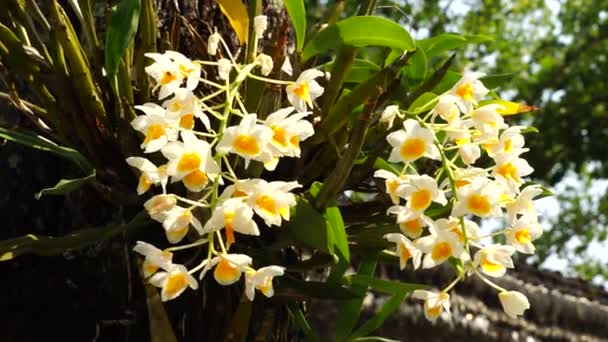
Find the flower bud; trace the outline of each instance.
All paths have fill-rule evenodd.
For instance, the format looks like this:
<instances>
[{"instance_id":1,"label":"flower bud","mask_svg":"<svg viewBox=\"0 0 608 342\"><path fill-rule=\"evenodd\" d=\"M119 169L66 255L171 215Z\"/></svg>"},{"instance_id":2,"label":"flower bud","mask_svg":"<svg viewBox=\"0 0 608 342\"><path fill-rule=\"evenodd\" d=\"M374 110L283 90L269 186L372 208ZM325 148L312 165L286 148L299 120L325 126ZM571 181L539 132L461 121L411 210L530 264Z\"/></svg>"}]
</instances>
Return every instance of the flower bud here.
<instances>
[{"instance_id":1,"label":"flower bud","mask_svg":"<svg viewBox=\"0 0 608 342\"><path fill-rule=\"evenodd\" d=\"M153 197L144 203L144 206L151 218L157 221L161 222L164 220L166 212L172 209L177 204L177 200L172 196L164 194L160 194Z\"/></svg>"},{"instance_id":2,"label":"flower bud","mask_svg":"<svg viewBox=\"0 0 608 342\"><path fill-rule=\"evenodd\" d=\"M227 80L229 77L230 71L232 66L230 60L223 58L219 60L218 61L218 74L220 78L220 79Z\"/></svg>"},{"instance_id":3,"label":"flower bud","mask_svg":"<svg viewBox=\"0 0 608 342\"><path fill-rule=\"evenodd\" d=\"M519 315L523 315L524 311L530 308L529 302L525 295L519 292L515 291L502 291L498 296L504 310L506 314L515 319Z\"/></svg>"},{"instance_id":4,"label":"flower bud","mask_svg":"<svg viewBox=\"0 0 608 342\"><path fill-rule=\"evenodd\" d=\"M254 25L255 33L257 38L262 38L264 33L267 28L268 24L267 21L267 17L263 15L259 15L255 17L254 18Z\"/></svg>"},{"instance_id":5,"label":"flower bud","mask_svg":"<svg viewBox=\"0 0 608 342\"><path fill-rule=\"evenodd\" d=\"M214 56L216 55L218 47L220 40L220 35L216 32L215 32L209 36L208 43L207 51L209 55Z\"/></svg>"},{"instance_id":6,"label":"flower bud","mask_svg":"<svg viewBox=\"0 0 608 342\"><path fill-rule=\"evenodd\" d=\"M261 68L261 72L263 76L265 76L269 75L272 70L274 65L271 57L265 54L259 54L257 58L257 62L260 64Z\"/></svg>"},{"instance_id":7,"label":"flower bud","mask_svg":"<svg viewBox=\"0 0 608 342\"><path fill-rule=\"evenodd\" d=\"M399 113L399 107L396 105L391 105L386 107L384 111L383 111L380 119L379 120L381 123L386 124L388 128L391 128L393 124L395 118Z\"/></svg>"}]
</instances>

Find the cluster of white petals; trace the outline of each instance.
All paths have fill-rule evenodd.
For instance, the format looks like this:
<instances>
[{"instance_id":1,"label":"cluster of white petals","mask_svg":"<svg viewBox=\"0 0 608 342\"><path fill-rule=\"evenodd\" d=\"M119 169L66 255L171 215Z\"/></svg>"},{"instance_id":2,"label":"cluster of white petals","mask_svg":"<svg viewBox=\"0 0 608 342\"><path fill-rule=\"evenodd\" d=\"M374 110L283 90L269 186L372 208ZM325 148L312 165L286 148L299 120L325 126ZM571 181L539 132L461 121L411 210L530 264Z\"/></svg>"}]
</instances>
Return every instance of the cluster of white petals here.
<instances>
[{"instance_id":1,"label":"cluster of white petals","mask_svg":"<svg viewBox=\"0 0 608 342\"><path fill-rule=\"evenodd\" d=\"M524 178L532 173L533 169L521 155L527 151L521 126L508 126L500 113L502 106L495 104L479 105L489 91L480 80L482 73L468 72L449 90L435 99L436 104L425 117L410 118L396 106L387 106L379 120L390 129L397 117L403 119L403 128L388 134L387 140L391 147L389 162L403 164L402 170L377 170L375 176L384 180L386 191L394 205L387 210L387 214L394 215L402 233L387 234L385 238L396 245L394 252L386 251L398 257L403 270L411 259L413 269L434 267L448 261L460 265L456 280L439 292L415 291L413 297L424 300L424 316L431 321L437 319L443 311L449 316L449 290L467 276L475 275L498 290L500 300L506 313L513 317L520 315L530 306L526 298L521 292L505 290L485 277L501 277L514 266L512 257L515 252L533 254L535 249L533 242L543 233L531 200L542 193L540 186L525 184ZM483 234L479 226L470 219L505 218L508 226L499 231ZM419 174L416 161L425 159L440 160L441 166L433 175ZM428 216L443 207L450 217L434 219ZM486 242L499 235L504 237L505 245ZM485 153L487 157L483 168L474 166ZM492 162L488 167L487 159Z\"/></svg>"},{"instance_id":2,"label":"cluster of white petals","mask_svg":"<svg viewBox=\"0 0 608 342\"><path fill-rule=\"evenodd\" d=\"M242 235L259 236L261 230L279 226L290 219L290 209L296 205L296 196L291 192L301 187L297 182L269 181L262 179L238 179L236 168L246 169L252 161L259 162L268 170L274 170L282 157L297 158L301 155L300 143L314 134L313 125L307 119L316 99L324 90L314 79L325 75L316 69L304 70L294 82L266 78L275 69L271 56L259 53L251 64L238 64L220 35L216 32L209 35L207 53L216 60L194 61L175 51L145 54L153 61L145 70L154 82L153 92L159 100L134 107L142 113L131 122L133 128L143 134L142 151L151 157L132 156L126 161L140 173L137 191L141 196L157 185L160 191L145 202L144 206L150 217L161 224L168 242L174 244L189 241L163 250L140 240L133 250L144 257L142 274L150 283L160 288L162 301L174 299L188 288L198 289L198 281L191 275L200 271L199 280L211 269L215 280L222 285L235 284L244 273L244 296L253 301L256 289L268 298L274 295L273 278L284 274L284 267L264 264L258 269L252 268L256 263L249 255L230 252ZM271 113L247 113L239 93L239 86L250 77L261 81L284 86L290 106ZM173 252L206 246L207 256L191 269L177 262ZM267 25L267 17L259 16L254 19L256 39L263 38ZM282 69L291 72L288 55ZM200 75L218 75L215 79ZM182 183L183 187L175 187L174 183Z\"/></svg>"}]
</instances>

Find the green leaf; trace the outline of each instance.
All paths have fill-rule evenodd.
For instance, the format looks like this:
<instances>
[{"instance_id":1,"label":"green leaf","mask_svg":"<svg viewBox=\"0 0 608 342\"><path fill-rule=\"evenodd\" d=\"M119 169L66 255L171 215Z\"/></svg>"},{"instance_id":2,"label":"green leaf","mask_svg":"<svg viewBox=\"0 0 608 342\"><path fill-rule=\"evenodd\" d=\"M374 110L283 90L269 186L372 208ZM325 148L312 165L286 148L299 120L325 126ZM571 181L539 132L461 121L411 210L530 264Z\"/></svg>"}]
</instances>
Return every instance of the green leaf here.
<instances>
[{"instance_id":1,"label":"green leaf","mask_svg":"<svg viewBox=\"0 0 608 342\"><path fill-rule=\"evenodd\" d=\"M397 175L401 172L398 171L399 165L397 164L393 164L388 162L382 158L381 157L377 157L374 163L373 167L375 170L382 169L393 173Z\"/></svg>"},{"instance_id":2,"label":"green leaf","mask_svg":"<svg viewBox=\"0 0 608 342\"><path fill-rule=\"evenodd\" d=\"M380 66L368 60L364 59L355 59L348 74L343 81L346 83L361 83L367 80L373 76L382 69ZM327 71L331 71L334 66L334 61L318 66L321 70Z\"/></svg>"},{"instance_id":3,"label":"green leaf","mask_svg":"<svg viewBox=\"0 0 608 342\"><path fill-rule=\"evenodd\" d=\"M387 224L385 223L375 223L367 226L354 233L349 232L349 241L354 244L364 246L368 248L380 248L378 249L386 248L388 245L387 241L382 237L389 233L396 233L400 232L398 225L394 223Z\"/></svg>"},{"instance_id":4,"label":"green leaf","mask_svg":"<svg viewBox=\"0 0 608 342\"><path fill-rule=\"evenodd\" d=\"M407 30L398 24L390 20L381 17L371 16L355 16L338 22L338 23L329 26L317 33L306 45L302 53L302 62L318 54L340 46L344 44L356 47L373 46L380 46L398 49L405 51L411 51L415 49L414 41Z\"/></svg>"},{"instance_id":5,"label":"green leaf","mask_svg":"<svg viewBox=\"0 0 608 342\"><path fill-rule=\"evenodd\" d=\"M426 53L429 58L436 56L446 51L452 50L467 45L467 39L461 35L449 33L445 33L437 36L426 39L420 40L416 44L423 49Z\"/></svg>"},{"instance_id":6,"label":"green leaf","mask_svg":"<svg viewBox=\"0 0 608 342\"><path fill-rule=\"evenodd\" d=\"M77 164L83 171L88 172L93 168L86 158L79 153L78 151L71 148L61 146L39 135L21 131L0 127L0 137L26 146L40 150L54 153Z\"/></svg>"},{"instance_id":7,"label":"green leaf","mask_svg":"<svg viewBox=\"0 0 608 342\"><path fill-rule=\"evenodd\" d=\"M428 111L434 107L437 102L439 97L433 93L429 92L425 92L416 99L410 106L408 110L409 114L419 114Z\"/></svg>"},{"instance_id":8,"label":"green leaf","mask_svg":"<svg viewBox=\"0 0 608 342\"><path fill-rule=\"evenodd\" d=\"M439 83L432 90L433 93L437 94L441 94L449 90L450 89L461 79L462 75L456 72L450 70L449 69Z\"/></svg>"},{"instance_id":9,"label":"green leaf","mask_svg":"<svg viewBox=\"0 0 608 342\"><path fill-rule=\"evenodd\" d=\"M334 243L332 230L328 229L325 218L307 201L301 197L297 199L295 211L286 225L286 231L297 241L311 247L329 254L334 254Z\"/></svg>"},{"instance_id":10,"label":"green leaf","mask_svg":"<svg viewBox=\"0 0 608 342\"><path fill-rule=\"evenodd\" d=\"M326 208L325 217L327 221L328 227L332 230L333 234L334 242L333 240L335 246L347 262L351 261L350 260L350 254L348 242L344 224L340 209L336 206Z\"/></svg>"},{"instance_id":11,"label":"green leaf","mask_svg":"<svg viewBox=\"0 0 608 342\"><path fill-rule=\"evenodd\" d=\"M116 75L120 61L126 50L133 40L137 31L141 4L141 0L121 0L117 5L112 7L106 34L105 47L105 66L108 77L111 78Z\"/></svg>"},{"instance_id":12,"label":"green leaf","mask_svg":"<svg viewBox=\"0 0 608 342\"><path fill-rule=\"evenodd\" d=\"M464 37L468 42L473 43L482 43L495 40L494 39L494 36L490 35L478 34L474 35L464 35Z\"/></svg>"},{"instance_id":13,"label":"green leaf","mask_svg":"<svg viewBox=\"0 0 608 342\"><path fill-rule=\"evenodd\" d=\"M299 327L307 338L307 339L316 341L320 340L315 335L313 331L305 317L297 302L290 302L286 305L290 313Z\"/></svg>"},{"instance_id":14,"label":"green leaf","mask_svg":"<svg viewBox=\"0 0 608 342\"><path fill-rule=\"evenodd\" d=\"M428 62L426 54L423 50L417 50L413 56L411 60L410 64L405 67L406 73L410 81L409 84L410 86L414 86L421 83L425 78L427 73L428 67Z\"/></svg>"},{"instance_id":15,"label":"green leaf","mask_svg":"<svg viewBox=\"0 0 608 342\"><path fill-rule=\"evenodd\" d=\"M30 133L7 129L0 127L0 137L29 147L48 152L54 153L63 158L74 162L87 176L75 179L62 179L54 186L50 188L46 188L37 193L34 198L38 199L44 195L63 195L80 187L86 183L95 179L96 175L95 170L85 157L76 150L58 145L51 141L41 136Z\"/></svg>"},{"instance_id":16,"label":"green leaf","mask_svg":"<svg viewBox=\"0 0 608 342\"><path fill-rule=\"evenodd\" d=\"M539 130L535 127L531 126L528 126L519 132L522 134L533 133L539 133Z\"/></svg>"},{"instance_id":17,"label":"green leaf","mask_svg":"<svg viewBox=\"0 0 608 342\"><path fill-rule=\"evenodd\" d=\"M354 284L372 288L377 291L382 292L389 294L408 293L414 290L419 289L423 289L427 287L426 285L409 283L405 283L396 281L385 280L376 278L366 275L355 274L348 277L351 283Z\"/></svg>"},{"instance_id":18,"label":"green leaf","mask_svg":"<svg viewBox=\"0 0 608 342\"><path fill-rule=\"evenodd\" d=\"M50 188L46 188L35 194L35 198L38 199L45 195L63 195L79 188L88 182L95 179L96 173L93 168L92 173L84 177L73 179L62 179L54 186Z\"/></svg>"},{"instance_id":19,"label":"green leaf","mask_svg":"<svg viewBox=\"0 0 608 342\"><path fill-rule=\"evenodd\" d=\"M315 199L324 183L316 181L312 183L309 190L310 195Z\"/></svg>"},{"instance_id":20,"label":"green leaf","mask_svg":"<svg viewBox=\"0 0 608 342\"><path fill-rule=\"evenodd\" d=\"M142 211L132 219L129 223L84 229L75 232L62 237L39 236L30 234L21 237L8 240L0 241L0 261L10 260L16 257L27 254L31 254L43 256L50 256L59 255L68 250L80 249L103 240L106 240L116 235L126 231L133 231L149 224L152 222L145 211Z\"/></svg>"},{"instance_id":21,"label":"green leaf","mask_svg":"<svg viewBox=\"0 0 608 342\"><path fill-rule=\"evenodd\" d=\"M481 78L480 79L481 82L489 89L494 89L505 85L512 80L515 75L515 73L505 73L503 74L488 75Z\"/></svg>"},{"instance_id":22,"label":"green leaf","mask_svg":"<svg viewBox=\"0 0 608 342\"><path fill-rule=\"evenodd\" d=\"M306 25L307 27L305 7L303 0L284 0L284 5L292 21L296 35L296 40L297 52L301 51L304 45L304 41L306 33Z\"/></svg>"},{"instance_id":23,"label":"green leaf","mask_svg":"<svg viewBox=\"0 0 608 342\"><path fill-rule=\"evenodd\" d=\"M355 326L358 320L367 286L358 284L352 284L351 287L352 291L360 297L343 303L338 304L338 314L336 320L336 341L343 341L351 332ZM371 254L364 258L359 267L358 274L370 276L374 274L378 259L378 254Z\"/></svg>"},{"instance_id":24,"label":"green leaf","mask_svg":"<svg viewBox=\"0 0 608 342\"><path fill-rule=\"evenodd\" d=\"M409 294L409 292L403 292L395 294L388 299L382 306L380 310L370 319L364 324L360 327L349 337L348 341L370 334L381 326L387 318L397 310L398 310L401 304Z\"/></svg>"}]
</instances>

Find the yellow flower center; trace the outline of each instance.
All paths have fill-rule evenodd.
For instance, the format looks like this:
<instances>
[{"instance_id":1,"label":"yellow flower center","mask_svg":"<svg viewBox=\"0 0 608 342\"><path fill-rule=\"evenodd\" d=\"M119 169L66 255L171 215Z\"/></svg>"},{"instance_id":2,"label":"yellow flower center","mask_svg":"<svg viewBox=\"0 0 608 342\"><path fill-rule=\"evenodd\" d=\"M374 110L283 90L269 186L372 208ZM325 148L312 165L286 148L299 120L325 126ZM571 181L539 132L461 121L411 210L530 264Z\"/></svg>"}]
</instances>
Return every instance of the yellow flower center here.
<instances>
[{"instance_id":1,"label":"yellow flower center","mask_svg":"<svg viewBox=\"0 0 608 342\"><path fill-rule=\"evenodd\" d=\"M243 197L248 197L248 194L245 192L241 190L237 189L235 189L232 195L232 198Z\"/></svg>"},{"instance_id":2,"label":"yellow flower center","mask_svg":"<svg viewBox=\"0 0 608 342\"><path fill-rule=\"evenodd\" d=\"M156 272L159 268L160 267L147 261L144 261L143 265L144 271L147 275L150 275Z\"/></svg>"},{"instance_id":3,"label":"yellow flower center","mask_svg":"<svg viewBox=\"0 0 608 342\"><path fill-rule=\"evenodd\" d=\"M273 141L283 147L287 147L287 142L286 131L282 128L278 126L274 125L271 127L274 133L273 137Z\"/></svg>"},{"instance_id":4,"label":"yellow flower center","mask_svg":"<svg viewBox=\"0 0 608 342\"><path fill-rule=\"evenodd\" d=\"M293 147L298 148L299 148L299 137L295 135L288 140Z\"/></svg>"},{"instance_id":5,"label":"yellow flower center","mask_svg":"<svg viewBox=\"0 0 608 342\"><path fill-rule=\"evenodd\" d=\"M168 235L174 240L181 240L186 234L190 225L187 224L182 227L168 231Z\"/></svg>"},{"instance_id":6,"label":"yellow flower center","mask_svg":"<svg viewBox=\"0 0 608 342\"><path fill-rule=\"evenodd\" d=\"M469 211L479 216L483 216L489 214L490 210L491 210L491 206L486 196L474 194L468 198L467 203Z\"/></svg>"},{"instance_id":7,"label":"yellow flower center","mask_svg":"<svg viewBox=\"0 0 608 342\"><path fill-rule=\"evenodd\" d=\"M513 146L512 141L511 139L507 139L504 143L504 151L505 153L509 153L513 150Z\"/></svg>"},{"instance_id":8,"label":"yellow flower center","mask_svg":"<svg viewBox=\"0 0 608 342\"><path fill-rule=\"evenodd\" d=\"M150 187L152 184L152 183L146 173L142 173L139 180L139 188L142 192L146 192Z\"/></svg>"},{"instance_id":9,"label":"yellow flower center","mask_svg":"<svg viewBox=\"0 0 608 342\"><path fill-rule=\"evenodd\" d=\"M214 273L215 278L220 284L224 285L228 285L235 282L240 276L241 272L237 268L232 266L227 260L221 260L215 268Z\"/></svg>"},{"instance_id":10,"label":"yellow flower center","mask_svg":"<svg viewBox=\"0 0 608 342\"><path fill-rule=\"evenodd\" d=\"M179 64L179 68L180 72L181 72L185 75L187 75L191 73L195 69L188 68L183 64Z\"/></svg>"},{"instance_id":11,"label":"yellow flower center","mask_svg":"<svg viewBox=\"0 0 608 342\"><path fill-rule=\"evenodd\" d=\"M258 206L263 210L270 214L275 215L277 210L275 202L273 198L267 195L262 195L257 198L255 202L257 206Z\"/></svg>"},{"instance_id":12,"label":"yellow flower center","mask_svg":"<svg viewBox=\"0 0 608 342\"><path fill-rule=\"evenodd\" d=\"M169 110L173 112L177 112L177 111L181 110L182 106L182 104L178 101L174 101L170 104L169 109Z\"/></svg>"},{"instance_id":13,"label":"yellow flower center","mask_svg":"<svg viewBox=\"0 0 608 342\"><path fill-rule=\"evenodd\" d=\"M183 154L178 163L177 170L180 172L186 172L195 170L200 168L201 160L201 159L197 153L191 152Z\"/></svg>"},{"instance_id":14,"label":"yellow flower center","mask_svg":"<svg viewBox=\"0 0 608 342\"><path fill-rule=\"evenodd\" d=\"M187 282L186 276L183 274L179 274L175 275L171 275L167 280L167 284L166 282L165 289L166 293L170 296L172 296L186 287L188 283Z\"/></svg>"},{"instance_id":15,"label":"yellow flower center","mask_svg":"<svg viewBox=\"0 0 608 342\"><path fill-rule=\"evenodd\" d=\"M390 194L394 194L397 190L400 184L399 183L396 179L386 180L387 187Z\"/></svg>"},{"instance_id":16,"label":"yellow flower center","mask_svg":"<svg viewBox=\"0 0 608 342\"><path fill-rule=\"evenodd\" d=\"M528 229L526 228L522 228L515 232L515 238L519 243L526 244L530 242L531 241L531 237Z\"/></svg>"},{"instance_id":17,"label":"yellow flower center","mask_svg":"<svg viewBox=\"0 0 608 342\"><path fill-rule=\"evenodd\" d=\"M436 244L433 248L431 255L432 259L437 262L447 259L448 257L452 255L452 249L451 245L447 242L441 242Z\"/></svg>"},{"instance_id":18,"label":"yellow flower center","mask_svg":"<svg viewBox=\"0 0 608 342\"><path fill-rule=\"evenodd\" d=\"M148 127L145 138L144 143L147 143L153 140L155 140L165 135L165 130L163 126L159 124L153 124Z\"/></svg>"},{"instance_id":19,"label":"yellow flower center","mask_svg":"<svg viewBox=\"0 0 608 342\"><path fill-rule=\"evenodd\" d=\"M459 242L464 242L464 235L460 226L459 225L455 225L449 230L452 232L457 235Z\"/></svg>"},{"instance_id":20,"label":"yellow flower center","mask_svg":"<svg viewBox=\"0 0 608 342\"><path fill-rule=\"evenodd\" d=\"M310 101L310 95L309 97L310 87L308 83L309 82L304 82L296 84L293 90L296 95L300 98L308 102Z\"/></svg>"},{"instance_id":21,"label":"yellow flower center","mask_svg":"<svg viewBox=\"0 0 608 342\"><path fill-rule=\"evenodd\" d=\"M423 210L427 208L430 204L432 199L431 193L429 190L425 189L421 189L413 193L411 199L411 204L413 209L419 210Z\"/></svg>"},{"instance_id":22,"label":"yellow flower center","mask_svg":"<svg viewBox=\"0 0 608 342\"><path fill-rule=\"evenodd\" d=\"M240 153L247 155L251 155L253 156L259 154L260 148L257 141L255 137L248 135L240 134L242 135L237 136L233 142L233 146L234 150Z\"/></svg>"},{"instance_id":23,"label":"yellow flower center","mask_svg":"<svg viewBox=\"0 0 608 342\"><path fill-rule=\"evenodd\" d=\"M422 232L422 226L419 219L415 219L413 220L407 221L400 224L400 226L405 233L409 236L413 238L420 236Z\"/></svg>"},{"instance_id":24,"label":"yellow flower center","mask_svg":"<svg viewBox=\"0 0 608 342\"><path fill-rule=\"evenodd\" d=\"M261 285L256 286L262 293L268 297L269 296L272 289L272 278L268 277L265 282Z\"/></svg>"},{"instance_id":25,"label":"yellow flower center","mask_svg":"<svg viewBox=\"0 0 608 342\"><path fill-rule=\"evenodd\" d=\"M440 315L442 307L440 306L442 305L440 305L430 308L427 309L427 313L429 317L434 318L438 317Z\"/></svg>"},{"instance_id":26,"label":"yellow flower center","mask_svg":"<svg viewBox=\"0 0 608 342\"><path fill-rule=\"evenodd\" d=\"M462 146L468 144L470 141L470 139L466 138L462 138L460 139L456 139L455 142L457 146Z\"/></svg>"},{"instance_id":27,"label":"yellow flower center","mask_svg":"<svg viewBox=\"0 0 608 342\"><path fill-rule=\"evenodd\" d=\"M497 173L501 175L506 179L516 181L519 179L517 169L512 163L507 162L497 167Z\"/></svg>"},{"instance_id":28,"label":"yellow flower center","mask_svg":"<svg viewBox=\"0 0 608 342\"><path fill-rule=\"evenodd\" d=\"M160 82L161 85L166 85L176 80L178 78L173 73L169 71L165 71L162 76L159 82Z\"/></svg>"},{"instance_id":29,"label":"yellow flower center","mask_svg":"<svg viewBox=\"0 0 608 342\"><path fill-rule=\"evenodd\" d=\"M473 100L473 88L470 83L466 83L457 88L455 92L457 96L468 102L474 101Z\"/></svg>"},{"instance_id":30,"label":"yellow flower center","mask_svg":"<svg viewBox=\"0 0 608 342\"><path fill-rule=\"evenodd\" d=\"M498 272L504 269L504 266L500 264L489 261L487 257L484 257L482 260L481 265L484 272L492 273L494 272Z\"/></svg>"},{"instance_id":31,"label":"yellow flower center","mask_svg":"<svg viewBox=\"0 0 608 342\"><path fill-rule=\"evenodd\" d=\"M194 115L192 114L186 114L180 118L179 124L181 128L188 129L188 130L193 129L195 124Z\"/></svg>"},{"instance_id":32,"label":"yellow flower center","mask_svg":"<svg viewBox=\"0 0 608 342\"><path fill-rule=\"evenodd\" d=\"M458 189L459 188L466 185L470 184L470 181L465 179L459 179L455 181L455 184Z\"/></svg>"},{"instance_id":33,"label":"yellow flower center","mask_svg":"<svg viewBox=\"0 0 608 342\"><path fill-rule=\"evenodd\" d=\"M183 182L190 187L195 188L202 188L207 184L208 180L208 179L207 175L203 172L199 170L195 170L184 177Z\"/></svg>"},{"instance_id":34,"label":"yellow flower center","mask_svg":"<svg viewBox=\"0 0 608 342\"><path fill-rule=\"evenodd\" d=\"M401 244L400 253L400 258L405 261L407 261L412 255L409 250L404 243Z\"/></svg>"},{"instance_id":35,"label":"yellow flower center","mask_svg":"<svg viewBox=\"0 0 608 342\"><path fill-rule=\"evenodd\" d=\"M412 138L406 140L401 147L400 153L404 160L408 161L412 161L420 157L425 153L426 149L425 143L422 139L416 138Z\"/></svg>"},{"instance_id":36,"label":"yellow flower center","mask_svg":"<svg viewBox=\"0 0 608 342\"><path fill-rule=\"evenodd\" d=\"M511 195L504 193L499 197L498 203L502 205L508 205L514 202L516 200Z\"/></svg>"},{"instance_id":37,"label":"yellow flower center","mask_svg":"<svg viewBox=\"0 0 608 342\"><path fill-rule=\"evenodd\" d=\"M227 244L228 246L232 245L235 241L235 237L234 233L233 222L234 212L227 212L229 213L224 213L224 221L225 233Z\"/></svg>"}]
</instances>

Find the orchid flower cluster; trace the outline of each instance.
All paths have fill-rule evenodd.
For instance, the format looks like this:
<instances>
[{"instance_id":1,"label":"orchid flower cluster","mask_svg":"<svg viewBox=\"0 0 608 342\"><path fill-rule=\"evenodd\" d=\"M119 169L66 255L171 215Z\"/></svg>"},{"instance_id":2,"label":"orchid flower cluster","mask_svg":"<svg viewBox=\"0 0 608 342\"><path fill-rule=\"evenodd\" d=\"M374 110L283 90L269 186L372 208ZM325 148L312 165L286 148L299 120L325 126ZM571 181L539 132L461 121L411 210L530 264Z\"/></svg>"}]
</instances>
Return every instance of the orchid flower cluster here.
<instances>
[{"instance_id":1,"label":"orchid flower cluster","mask_svg":"<svg viewBox=\"0 0 608 342\"><path fill-rule=\"evenodd\" d=\"M510 316L522 315L529 306L527 298L520 292L507 290L488 279L504 276L508 268L513 268L512 255L516 252L532 254L535 249L533 242L543 233L531 200L542 193L541 186L524 184L523 178L534 171L521 155L529 149L524 147L523 126L507 126L500 112L504 108L496 104L478 105L489 92L480 80L482 73L466 72L454 86L436 99L436 104L425 117L406 118L397 106L387 106L379 120L391 127L396 116L404 119L403 128L387 135L387 140L392 148L389 158L390 162L403 164L402 172L382 170L375 171L375 176L384 179L387 192L394 205L387 210L387 214L394 215L402 233L387 234L384 238L396 245L396 250L388 252L399 257L402 270L411 259L414 268L432 268L450 260L461 267L455 280L439 292L416 290L412 297L424 300L424 313L427 320L435 321L444 311L449 318L450 310L449 291L466 276L474 275L497 290L504 311ZM484 236L473 217L481 219L506 217L507 228ZM425 158L441 161L441 166L433 176L418 173L415 162ZM433 203L437 206L451 208L450 217L434 220L425 215ZM487 154L490 167L480 167L475 165L482 156L482 151ZM486 242L497 236L503 236L507 244Z\"/></svg>"},{"instance_id":2,"label":"orchid flower cluster","mask_svg":"<svg viewBox=\"0 0 608 342\"><path fill-rule=\"evenodd\" d=\"M196 289L199 283L192 275L200 271L199 280L212 270L215 280L222 285L235 284L244 273L246 297L253 301L256 289L269 298L273 295L273 278L284 274L284 267L272 265L254 269L251 256L229 252L239 234L257 236L261 229L280 226L283 220L290 220L290 210L296 203L295 195L291 191L301 186L296 182L273 181L269 182L262 179L239 179L233 169L241 161L246 169L252 160L263 164L267 170L274 170L281 157L300 157L300 142L314 135L313 125L306 119L315 98L323 94L323 89L314 79L325 74L313 69L302 72L295 82L267 78L274 68L272 59L268 55L254 53L258 56L252 63L244 65L238 64L221 36L216 32L208 38L208 54L217 58L211 61L193 61L177 52L147 53L154 62L145 69L154 82L160 104L148 103L134 107L143 113L132 121L133 128L145 135L141 147L146 155L159 152L166 161L161 165L156 165L146 157L127 157L127 163L141 171L137 192L142 195L153 186L160 186L162 193L151 197L144 205L151 218L161 223L170 244L179 244L189 232L195 242L174 246L163 250L140 240L133 250L144 256L143 273L150 283L162 289L161 296L163 301L174 299L188 288ZM238 88L248 78L286 87L287 98L293 106L281 109L262 118L246 110ZM173 253L207 244L208 255L193 269L173 262ZM191 193L187 198L166 191L168 183L181 182ZM266 24L266 16L255 17L256 44L263 35ZM216 68L218 79L212 80L201 76L207 68ZM287 58L280 71L291 75L291 67ZM201 83L212 90L202 94L197 89ZM259 227L253 216L258 216L267 228ZM206 212L204 225L197 215ZM258 67L262 76L253 73ZM220 58L222 50L227 58Z\"/></svg>"}]
</instances>

